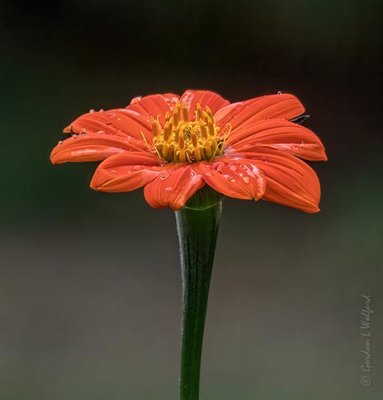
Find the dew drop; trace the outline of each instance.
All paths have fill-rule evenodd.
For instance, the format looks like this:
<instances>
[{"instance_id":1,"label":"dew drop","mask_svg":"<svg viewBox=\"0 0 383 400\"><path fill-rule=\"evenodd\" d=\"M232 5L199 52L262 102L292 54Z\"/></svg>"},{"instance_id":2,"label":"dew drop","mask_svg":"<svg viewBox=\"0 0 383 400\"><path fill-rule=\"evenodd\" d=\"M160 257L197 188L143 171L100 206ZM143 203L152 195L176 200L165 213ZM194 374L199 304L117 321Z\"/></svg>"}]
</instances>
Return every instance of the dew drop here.
<instances>
[{"instance_id":1,"label":"dew drop","mask_svg":"<svg viewBox=\"0 0 383 400\"><path fill-rule=\"evenodd\" d=\"M245 183L249 183L250 179L249 181L249 177L246 176L242 178Z\"/></svg>"},{"instance_id":2,"label":"dew drop","mask_svg":"<svg viewBox=\"0 0 383 400\"><path fill-rule=\"evenodd\" d=\"M117 172L117 170L113 169L111 170L110 171L111 174L116 174Z\"/></svg>"},{"instance_id":3,"label":"dew drop","mask_svg":"<svg viewBox=\"0 0 383 400\"><path fill-rule=\"evenodd\" d=\"M211 172L206 172L205 175L206 176L210 177L213 176Z\"/></svg>"},{"instance_id":4,"label":"dew drop","mask_svg":"<svg viewBox=\"0 0 383 400\"><path fill-rule=\"evenodd\" d=\"M94 113L96 111L94 109L90 109L89 113Z\"/></svg>"},{"instance_id":5,"label":"dew drop","mask_svg":"<svg viewBox=\"0 0 383 400\"><path fill-rule=\"evenodd\" d=\"M136 96L138 97L133 98L130 103L130 104L134 104L140 101L142 97L140 96Z\"/></svg>"},{"instance_id":6,"label":"dew drop","mask_svg":"<svg viewBox=\"0 0 383 400\"><path fill-rule=\"evenodd\" d=\"M282 94L282 91L278 91L277 94L280 95Z\"/></svg>"},{"instance_id":7,"label":"dew drop","mask_svg":"<svg viewBox=\"0 0 383 400\"><path fill-rule=\"evenodd\" d=\"M132 171L138 171L142 168L139 166L134 166L132 169Z\"/></svg>"},{"instance_id":8,"label":"dew drop","mask_svg":"<svg viewBox=\"0 0 383 400\"><path fill-rule=\"evenodd\" d=\"M235 183L236 181L237 180L233 178L231 179L230 180L231 183Z\"/></svg>"},{"instance_id":9,"label":"dew drop","mask_svg":"<svg viewBox=\"0 0 383 400\"><path fill-rule=\"evenodd\" d=\"M101 130L96 132L99 134L105 134L105 131Z\"/></svg>"},{"instance_id":10,"label":"dew drop","mask_svg":"<svg viewBox=\"0 0 383 400\"><path fill-rule=\"evenodd\" d=\"M104 112L104 109L100 109L99 112L102 113Z\"/></svg>"},{"instance_id":11,"label":"dew drop","mask_svg":"<svg viewBox=\"0 0 383 400\"><path fill-rule=\"evenodd\" d=\"M173 191L173 188L169 186L167 187L165 187L165 191L169 192Z\"/></svg>"},{"instance_id":12,"label":"dew drop","mask_svg":"<svg viewBox=\"0 0 383 400\"><path fill-rule=\"evenodd\" d=\"M169 174L168 173L164 173L159 176L161 180L164 180L168 178L169 176Z\"/></svg>"},{"instance_id":13,"label":"dew drop","mask_svg":"<svg viewBox=\"0 0 383 400\"><path fill-rule=\"evenodd\" d=\"M58 144L58 145L62 145L63 143L63 141L59 141Z\"/></svg>"}]
</instances>

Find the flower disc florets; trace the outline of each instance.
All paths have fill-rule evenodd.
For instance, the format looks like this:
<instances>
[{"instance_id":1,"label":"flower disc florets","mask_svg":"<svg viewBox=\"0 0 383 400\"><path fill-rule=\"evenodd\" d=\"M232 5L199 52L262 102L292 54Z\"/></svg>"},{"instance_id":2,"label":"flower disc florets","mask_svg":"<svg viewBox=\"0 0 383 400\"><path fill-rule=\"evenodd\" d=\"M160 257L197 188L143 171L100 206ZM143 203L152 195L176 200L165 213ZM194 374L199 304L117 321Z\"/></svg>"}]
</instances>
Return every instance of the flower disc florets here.
<instances>
[{"instance_id":1,"label":"flower disc florets","mask_svg":"<svg viewBox=\"0 0 383 400\"><path fill-rule=\"evenodd\" d=\"M174 108L171 115L166 113L165 118L165 122L163 126L155 119L152 120L152 127L154 135L153 142L155 150L161 159L167 162L187 162L192 163L204 160L211 160L222 155L224 146L224 136L219 135L219 128L215 125L213 115L211 110L207 105L204 111L198 102L196 107L194 119L190 119L187 106L179 101Z\"/></svg>"}]
</instances>

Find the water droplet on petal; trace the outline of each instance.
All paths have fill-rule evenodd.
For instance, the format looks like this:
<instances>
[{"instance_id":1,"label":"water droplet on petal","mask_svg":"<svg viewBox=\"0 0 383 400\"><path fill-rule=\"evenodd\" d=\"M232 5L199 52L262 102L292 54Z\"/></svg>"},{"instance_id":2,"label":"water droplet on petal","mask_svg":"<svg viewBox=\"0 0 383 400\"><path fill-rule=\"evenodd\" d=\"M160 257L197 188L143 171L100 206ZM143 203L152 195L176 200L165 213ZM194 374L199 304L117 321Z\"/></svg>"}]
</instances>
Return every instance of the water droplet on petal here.
<instances>
[{"instance_id":1,"label":"water droplet on petal","mask_svg":"<svg viewBox=\"0 0 383 400\"><path fill-rule=\"evenodd\" d=\"M89 113L94 113L96 111L94 109L90 109Z\"/></svg>"},{"instance_id":2,"label":"water droplet on petal","mask_svg":"<svg viewBox=\"0 0 383 400\"><path fill-rule=\"evenodd\" d=\"M280 95L282 94L282 91L278 91L277 94Z\"/></svg>"},{"instance_id":3,"label":"water droplet on petal","mask_svg":"<svg viewBox=\"0 0 383 400\"><path fill-rule=\"evenodd\" d=\"M105 131L101 130L96 132L99 134L105 134Z\"/></svg>"},{"instance_id":4,"label":"water droplet on petal","mask_svg":"<svg viewBox=\"0 0 383 400\"><path fill-rule=\"evenodd\" d=\"M165 191L169 192L173 191L173 188L169 186L167 187L165 187Z\"/></svg>"},{"instance_id":5,"label":"water droplet on petal","mask_svg":"<svg viewBox=\"0 0 383 400\"><path fill-rule=\"evenodd\" d=\"M58 145L62 145L63 143L63 141L59 141L58 144Z\"/></svg>"},{"instance_id":6,"label":"water droplet on petal","mask_svg":"<svg viewBox=\"0 0 383 400\"><path fill-rule=\"evenodd\" d=\"M117 172L117 170L113 169L111 170L110 171L111 174L116 174Z\"/></svg>"},{"instance_id":7,"label":"water droplet on petal","mask_svg":"<svg viewBox=\"0 0 383 400\"><path fill-rule=\"evenodd\" d=\"M249 183L250 179L249 181L249 177L246 176L242 178L245 183Z\"/></svg>"},{"instance_id":8,"label":"water droplet on petal","mask_svg":"<svg viewBox=\"0 0 383 400\"><path fill-rule=\"evenodd\" d=\"M161 173L159 177L160 177L161 180L164 180L168 178L169 177L169 173L165 172L163 173Z\"/></svg>"},{"instance_id":9,"label":"water droplet on petal","mask_svg":"<svg viewBox=\"0 0 383 400\"><path fill-rule=\"evenodd\" d=\"M102 113L104 112L104 109L100 109L99 112Z\"/></svg>"},{"instance_id":10,"label":"water droplet on petal","mask_svg":"<svg viewBox=\"0 0 383 400\"><path fill-rule=\"evenodd\" d=\"M134 104L140 101L142 97L140 96L136 96L138 97L133 98L130 103L130 104Z\"/></svg>"},{"instance_id":11,"label":"water droplet on petal","mask_svg":"<svg viewBox=\"0 0 383 400\"><path fill-rule=\"evenodd\" d=\"M132 169L132 171L138 171L142 168L139 166L134 166Z\"/></svg>"},{"instance_id":12,"label":"water droplet on petal","mask_svg":"<svg viewBox=\"0 0 383 400\"><path fill-rule=\"evenodd\" d=\"M210 177L213 176L211 172L206 172L205 175L206 176Z\"/></svg>"},{"instance_id":13,"label":"water droplet on petal","mask_svg":"<svg viewBox=\"0 0 383 400\"><path fill-rule=\"evenodd\" d=\"M231 183L235 183L236 181L237 180L233 178L231 179L230 180Z\"/></svg>"}]
</instances>

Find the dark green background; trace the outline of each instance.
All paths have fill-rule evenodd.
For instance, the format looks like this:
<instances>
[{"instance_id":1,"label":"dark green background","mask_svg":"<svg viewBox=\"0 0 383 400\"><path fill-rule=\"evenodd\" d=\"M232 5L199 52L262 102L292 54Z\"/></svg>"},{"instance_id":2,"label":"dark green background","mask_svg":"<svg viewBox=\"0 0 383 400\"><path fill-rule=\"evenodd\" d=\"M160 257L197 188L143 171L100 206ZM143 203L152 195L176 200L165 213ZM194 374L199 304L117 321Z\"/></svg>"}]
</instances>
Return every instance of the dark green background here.
<instances>
[{"instance_id":1,"label":"dark green background","mask_svg":"<svg viewBox=\"0 0 383 400\"><path fill-rule=\"evenodd\" d=\"M201 400L378 400L382 392L382 198L381 169L382 139L381 119L382 67L380 60L382 47L381 4L378 0L290 1L277 0L245 1L121 1L2 1L0 12L0 97L1 171L0 226L0 400L122 400L177 399L180 303L180 279L174 218L170 210L153 210L145 203L141 192L113 195L93 192L87 187L95 165L51 166L48 159L51 148L62 138L61 129L78 115L91 109L125 106L134 96L167 91L181 92L188 87L213 89L233 101L279 91L296 93L312 116L306 125L318 133L327 147L329 162L314 164L323 185L322 213L310 215L265 202L255 203L226 199L211 290L204 354ZM362 340L359 327L363 293L371 295L375 312L372 323L372 387L361 387Z\"/></svg>"}]
</instances>

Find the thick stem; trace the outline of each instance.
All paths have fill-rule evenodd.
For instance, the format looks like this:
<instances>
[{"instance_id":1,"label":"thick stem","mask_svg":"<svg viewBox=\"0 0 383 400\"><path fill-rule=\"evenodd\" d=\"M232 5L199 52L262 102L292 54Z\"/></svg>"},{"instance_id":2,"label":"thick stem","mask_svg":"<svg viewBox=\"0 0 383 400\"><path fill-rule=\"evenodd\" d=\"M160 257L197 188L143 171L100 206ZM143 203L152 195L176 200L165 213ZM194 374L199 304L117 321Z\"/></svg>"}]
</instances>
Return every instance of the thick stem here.
<instances>
[{"instance_id":1,"label":"thick stem","mask_svg":"<svg viewBox=\"0 0 383 400\"><path fill-rule=\"evenodd\" d=\"M202 196L193 199L183 208L176 212L177 227L180 245L183 291L182 316L181 361L180 386L180 400L198 400L202 345L210 282L218 230L222 207L221 198L211 193L202 192Z\"/></svg>"}]
</instances>

